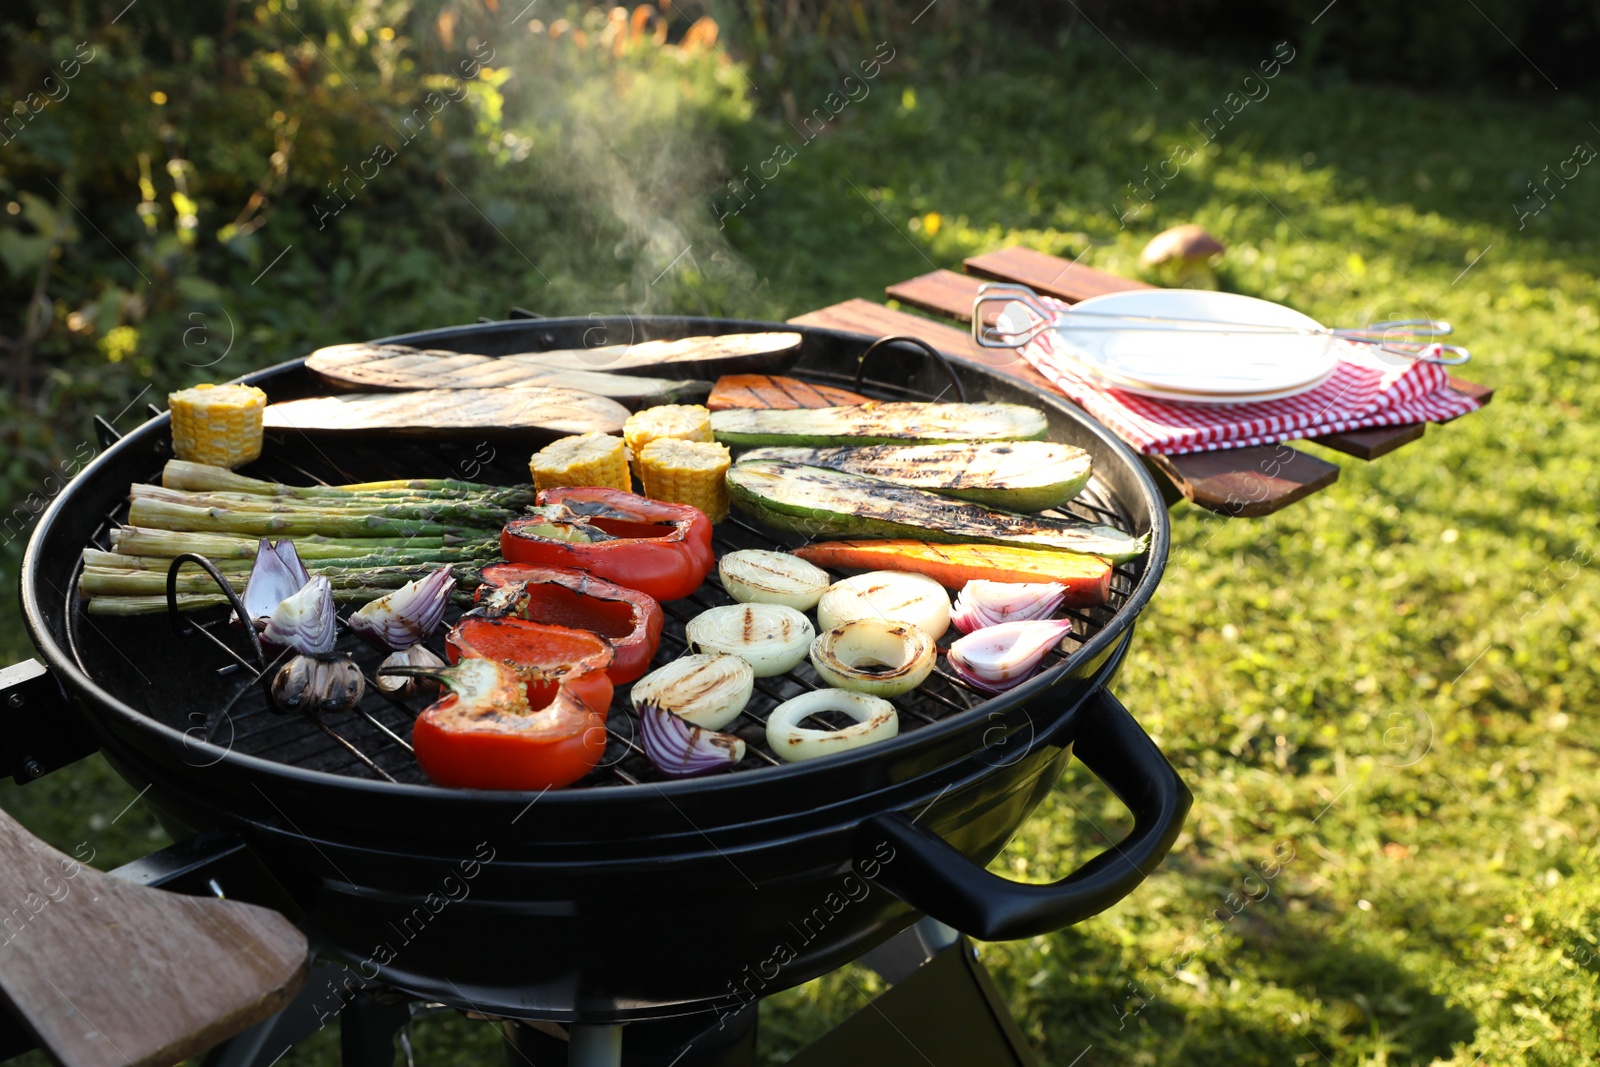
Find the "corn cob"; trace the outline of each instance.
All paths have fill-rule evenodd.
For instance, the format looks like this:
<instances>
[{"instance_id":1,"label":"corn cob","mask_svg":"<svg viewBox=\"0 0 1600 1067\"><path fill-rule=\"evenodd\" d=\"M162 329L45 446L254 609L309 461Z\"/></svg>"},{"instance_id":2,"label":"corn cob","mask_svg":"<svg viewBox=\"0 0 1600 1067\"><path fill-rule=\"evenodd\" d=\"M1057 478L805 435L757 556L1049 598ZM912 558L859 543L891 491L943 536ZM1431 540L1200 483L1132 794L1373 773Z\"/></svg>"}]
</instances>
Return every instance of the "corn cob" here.
<instances>
[{"instance_id":1,"label":"corn cob","mask_svg":"<svg viewBox=\"0 0 1600 1067\"><path fill-rule=\"evenodd\" d=\"M719 444L660 438L646 445L637 457L644 494L652 499L695 506L706 513L713 522L719 522L727 516L730 504L725 478L731 462L728 447Z\"/></svg>"},{"instance_id":2,"label":"corn cob","mask_svg":"<svg viewBox=\"0 0 1600 1067\"><path fill-rule=\"evenodd\" d=\"M172 393L168 395L174 450L180 459L233 468L256 459L261 454L266 393L254 386L202 384L193 388Z\"/></svg>"},{"instance_id":3,"label":"corn cob","mask_svg":"<svg viewBox=\"0 0 1600 1067\"><path fill-rule=\"evenodd\" d=\"M626 460L626 450L622 439L596 432L560 438L533 455L530 462L530 469L537 489L542 490L561 487L598 486L630 491L632 487Z\"/></svg>"},{"instance_id":4,"label":"corn cob","mask_svg":"<svg viewBox=\"0 0 1600 1067\"><path fill-rule=\"evenodd\" d=\"M643 449L654 440L665 438L697 442L709 442L713 441L709 409L700 405L662 405L646 409L629 416L624 424L624 437L634 464L634 471L643 478L639 458Z\"/></svg>"}]
</instances>

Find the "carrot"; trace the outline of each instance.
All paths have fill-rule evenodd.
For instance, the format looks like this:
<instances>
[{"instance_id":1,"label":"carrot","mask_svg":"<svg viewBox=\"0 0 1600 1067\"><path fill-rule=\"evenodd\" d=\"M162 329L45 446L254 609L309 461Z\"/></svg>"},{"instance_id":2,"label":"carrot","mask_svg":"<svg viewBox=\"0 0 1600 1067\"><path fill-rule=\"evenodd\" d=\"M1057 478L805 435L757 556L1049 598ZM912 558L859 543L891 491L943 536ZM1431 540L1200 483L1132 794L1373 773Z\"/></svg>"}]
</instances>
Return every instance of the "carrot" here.
<instances>
[{"instance_id":1,"label":"carrot","mask_svg":"<svg viewBox=\"0 0 1600 1067\"><path fill-rule=\"evenodd\" d=\"M857 405L867 403L869 398L837 387L810 384L794 378L756 374L723 375L714 385L706 405L712 411L732 409L785 410Z\"/></svg>"},{"instance_id":2,"label":"carrot","mask_svg":"<svg viewBox=\"0 0 1600 1067\"><path fill-rule=\"evenodd\" d=\"M1100 557L1063 552L977 544L932 544L913 540L891 539L825 542L795 549L793 554L817 566L835 570L889 570L924 574L950 589L960 589L971 578L1003 582L1057 582L1067 587L1067 606L1094 606L1107 602L1112 565Z\"/></svg>"}]
</instances>

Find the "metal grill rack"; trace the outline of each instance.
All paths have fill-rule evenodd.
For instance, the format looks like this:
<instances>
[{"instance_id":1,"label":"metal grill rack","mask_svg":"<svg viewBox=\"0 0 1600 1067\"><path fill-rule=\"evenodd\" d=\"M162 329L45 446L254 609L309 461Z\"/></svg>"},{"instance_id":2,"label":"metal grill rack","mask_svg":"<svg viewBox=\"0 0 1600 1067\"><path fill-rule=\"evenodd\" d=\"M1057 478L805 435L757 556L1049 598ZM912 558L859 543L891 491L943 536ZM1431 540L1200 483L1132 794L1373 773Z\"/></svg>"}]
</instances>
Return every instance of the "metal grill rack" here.
<instances>
[{"instance_id":1,"label":"metal grill rack","mask_svg":"<svg viewBox=\"0 0 1600 1067\"><path fill-rule=\"evenodd\" d=\"M143 624L166 632L151 638L171 662L191 664L184 669L213 670L231 692L201 717L178 723L155 706L150 712L193 737L265 759L350 777L427 784L409 743L413 720L428 701L415 697L406 701L377 689L372 673L381 657L348 633L341 635L339 649L351 652L365 674L367 694L353 711L327 719L305 714L283 714L269 703L262 679L271 679L283 656L259 669L236 649L248 644L228 620L229 610L222 608L194 614L182 637L147 618ZM482 447L470 451L445 447L314 443L272 440L270 457L248 473L288 482L324 484L420 476L436 471L460 478L471 463L473 480L514 484L525 479L522 457L482 459ZM823 687L808 661L787 674L757 680L750 705L726 730L747 742L747 756L731 773L754 773L768 766L782 766L765 742L765 719L777 703ZM572 788L617 786L664 780L643 755L625 687L620 687L607 718L608 747L598 768ZM963 683L940 662L923 686L892 700L900 716L900 731L908 732L980 706L988 697ZM1144 563L1141 559L1114 568L1109 603L1092 609L1064 609L1075 625L1059 650L1051 653L1046 667L1060 663L1110 621L1133 590ZM657 666L687 651L684 625L702 610L731 602L713 571L701 588L685 600L663 604L665 625ZM763 530L736 513L717 526L714 541L718 556L740 548L786 549L800 543ZM1058 514L1128 529L1130 519L1116 508L1094 480ZM126 517L126 503L105 515L92 541L95 547L109 549L109 531ZM864 393L898 398L917 395L901 386L868 380ZM67 593L74 626L98 625L78 608L75 591ZM198 664L193 649L208 646L215 655L208 663ZM443 655L443 625L428 644ZM450 608L445 626L459 619L460 608ZM940 640L941 652L959 634L953 631Z\"/></svg>"}]
</instances>

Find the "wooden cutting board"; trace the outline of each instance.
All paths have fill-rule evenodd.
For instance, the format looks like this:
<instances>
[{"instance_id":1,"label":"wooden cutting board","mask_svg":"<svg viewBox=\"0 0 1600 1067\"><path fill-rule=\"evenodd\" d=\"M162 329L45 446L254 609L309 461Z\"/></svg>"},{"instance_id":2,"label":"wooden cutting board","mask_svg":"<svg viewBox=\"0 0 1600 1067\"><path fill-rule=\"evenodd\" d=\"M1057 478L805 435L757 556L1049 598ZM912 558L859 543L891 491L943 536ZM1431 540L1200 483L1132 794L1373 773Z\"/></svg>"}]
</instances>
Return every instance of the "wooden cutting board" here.
<instances>
[{"instance_id":1,"label":"wooden cutting board","mask_svg":"<svg viewBox=\"0 0 1600 1067\"><path fill-rule=\"evenodd\" d=\"M490 437L548 441L568 435L590 432L620 434L629 410L614 400L574 389L537 386L513 389L440 389L409 392L356 393L289 401L268 405L263 422L267 430L291 430L320 435L386 433L428 439L479 440Z\"/></svg>"},{"instance_id":2,"label":"wooden cutting board","mask_svg":"<svg viewBox=\"0 0 1600 1067\"><path fill-rule=\"evenodd\" d=\"M511 354L499 358L528 366L552 369L581 369L611 373L635 373L652 376L691 373L697 377L712 379L721 375L743 373L784 373L799 359L801 335L795 332L780 331L692 337L675 340L657 340L625 345Z\"/></svg>"},{"instance_id":3,"label":"wooden cutting board","mask_svg":"<svg viewBox=\"0 0 1600 1067\"><path fill-rule=\"evenodd\" d=\"M634 410L655 405L699 401L709 393L710 382L606 373L592 369L575 360L572 368L564 369L518 360L439 350L422 350L406 346L359 343L333 346L317 350L306 361L306 368L332 387L365 391L404 391L428 389L515 388L546 386L574 389L614 399Z\"/></svg>"}]
</instances>

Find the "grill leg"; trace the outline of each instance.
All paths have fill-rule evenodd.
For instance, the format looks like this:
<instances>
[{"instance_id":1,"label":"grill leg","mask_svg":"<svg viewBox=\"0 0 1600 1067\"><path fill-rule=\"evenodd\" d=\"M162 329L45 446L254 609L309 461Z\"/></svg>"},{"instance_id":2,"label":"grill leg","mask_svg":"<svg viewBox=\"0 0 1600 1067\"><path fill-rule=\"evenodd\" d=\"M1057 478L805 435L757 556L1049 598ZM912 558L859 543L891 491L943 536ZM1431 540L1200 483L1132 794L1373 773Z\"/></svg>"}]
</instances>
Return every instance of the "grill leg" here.
<instances>
[{"instance_id":1,"label":"grill leg","mask_svg":"<svg viewBox=\"0 0 1600 1067\"><path fill-rule=\"evenodd\" d=\"M362 992L355 995L340 1013L341 1067L394 1067L396 1048L396 1035L409 1021L409 1006L406 1000L380 1000L369 992Z\"/></svg>"},{"instance_id":2,"label":"grill leg","mask_svg":"<svg viewBox=\"0 0 1600 1067\"><path fill-rule=\"evenodd\" d=\"M616 1025L574 1025L570 1029L569 1067L620 1067L622 1060L623 1027Z\"/></svg>"}]
</instances>

